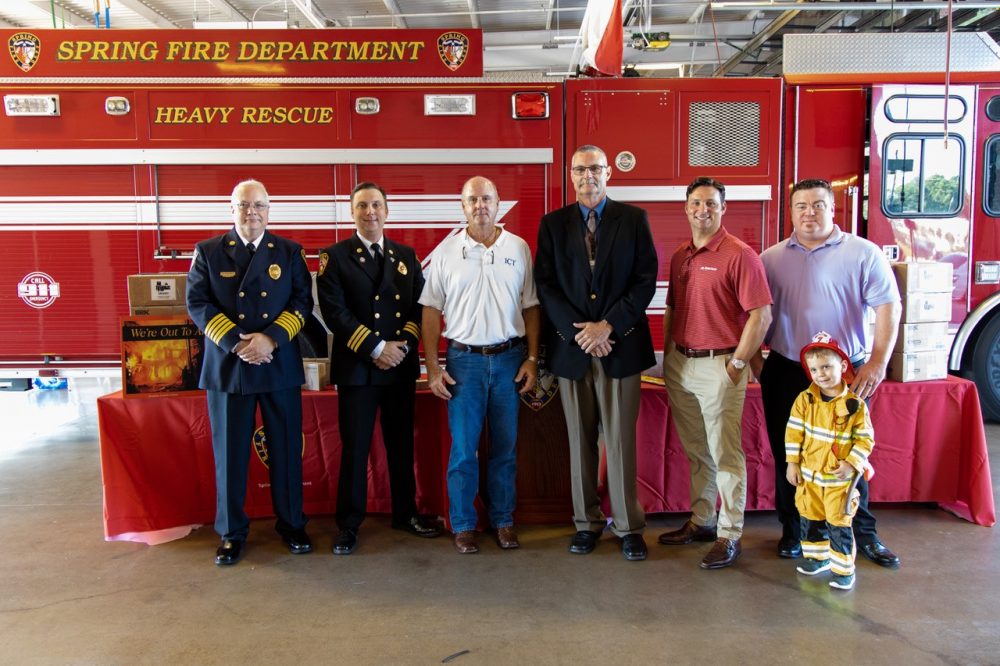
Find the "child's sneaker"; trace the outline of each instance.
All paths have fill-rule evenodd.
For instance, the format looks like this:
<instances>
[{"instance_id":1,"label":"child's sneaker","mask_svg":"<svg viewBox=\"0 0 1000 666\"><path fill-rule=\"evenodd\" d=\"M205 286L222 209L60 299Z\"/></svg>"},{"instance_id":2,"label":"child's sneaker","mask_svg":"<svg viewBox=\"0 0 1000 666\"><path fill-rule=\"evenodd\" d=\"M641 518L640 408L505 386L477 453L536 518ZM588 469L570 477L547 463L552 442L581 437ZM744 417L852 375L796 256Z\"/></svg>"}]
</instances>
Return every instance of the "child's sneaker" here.
<instances>
[{"instance_id":1,"label":"child's sneaker","mask_svg":"<svg viewBox=\"0 0 1000 666\"><path fill-rule=\"evenodd\" d=\"M806 559L795 569L801 574L814 576L829 570L831 567L831 561L828 559L822 560Z\"/></svg>"},{"instance_id":2,"label":"child's sneaker","mask_svg":"<svg viewBox=\"0 0 1000 666\"><path fill-rule=\"evenodd\" d=\"M834 575L829 582L829 585L834 588L844 590L849 590L853 588L855 581L855 575L851 574L852 575Z\"/></svg>"}]
</instances>

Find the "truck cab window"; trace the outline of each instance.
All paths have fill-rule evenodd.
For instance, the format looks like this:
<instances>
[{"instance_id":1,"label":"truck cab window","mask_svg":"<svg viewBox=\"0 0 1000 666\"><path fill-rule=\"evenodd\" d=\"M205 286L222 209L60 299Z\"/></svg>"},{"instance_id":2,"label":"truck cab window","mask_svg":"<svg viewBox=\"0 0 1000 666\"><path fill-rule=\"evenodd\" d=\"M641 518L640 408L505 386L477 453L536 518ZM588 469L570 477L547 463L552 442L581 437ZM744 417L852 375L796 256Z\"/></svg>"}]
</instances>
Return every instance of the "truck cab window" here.
<instances>
[{"instance_id":1,"label":"truck cab window","mask_svg":"<svg viewBox=\"0 0 1000 666\"><path fill-rule=\"evenodd\" d=\"M989 138L985 147L985 169L983 199L985 212L994 217L1000 217L1000 133Z\"/></svg>"},{"instance_id":2,"label":"truck cab window","mask_svg":"<svg viewBox=\"0 0 1000 666\"><path fill-rule=\"evenodd\" d=\"M887 139L883 153L883 206L885 214L890 217L933 217L955 215L962 206L962 168L965 145L959 137L950 136L946 143L943 135L921 135L908 134L892 136Z\"/></svg>"}]
</instances>

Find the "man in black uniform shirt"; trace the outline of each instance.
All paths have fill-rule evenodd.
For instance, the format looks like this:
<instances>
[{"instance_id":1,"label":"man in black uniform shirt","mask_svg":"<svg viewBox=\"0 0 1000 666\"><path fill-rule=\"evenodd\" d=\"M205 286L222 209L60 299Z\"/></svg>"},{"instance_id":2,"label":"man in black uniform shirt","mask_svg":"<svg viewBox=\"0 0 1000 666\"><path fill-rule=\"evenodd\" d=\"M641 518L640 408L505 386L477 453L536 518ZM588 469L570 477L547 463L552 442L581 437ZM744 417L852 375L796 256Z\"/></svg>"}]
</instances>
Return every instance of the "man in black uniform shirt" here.
<instances>
[{"instance_id":1,"label":"man in black uniform shirt","mask_svg":"<svg viewBox=\"0 0 1000 666\"><path fill-rule=\"evenodd\" d=\"M422 308L418 301L424 281L414 249L385 238L383 231L388 211L384 190L375 183L363 182L354 187L350 205L358 233L322 251L317 279L317 291L323 318L335 337L331 356L331 376L339 391L339 423L342 445L336 516L340 532L332 547L335 554L348 555L357 547L359 528L366 514L369 452L378 408L381 412L380 420L386 451L392 500L392 527L423 537L440 536L440 527L418 516L415 502L414 451L414 417L415 383L419 375L418 346Z\"/></svg>"},{"instance_id":2,"label":"man in black uniform shirt","mask_svg":"<svg viewBox=\"0 0 1000 666\"><path fill-rule=\"evenodd\" d=\"M302 246L265 231L269 218L269 197L263 183L251 180L239 183L233 190L231 201L234 229L198 244L187 281L187 308L192 319L205 333L206 345L199 387L206 388L216 470L217 502L215 528L222 538L215 560L217 565L233 565L241 558L250 523L243 509L248 479L248 467L258 404L261 410L266 437L273 508L277 518L276 529L293 554L309 553L312 545L305 531L302 486L302 427L301 386L305 378L296 338L312 308L311 281Z\"/></svg>"}]
</instances>

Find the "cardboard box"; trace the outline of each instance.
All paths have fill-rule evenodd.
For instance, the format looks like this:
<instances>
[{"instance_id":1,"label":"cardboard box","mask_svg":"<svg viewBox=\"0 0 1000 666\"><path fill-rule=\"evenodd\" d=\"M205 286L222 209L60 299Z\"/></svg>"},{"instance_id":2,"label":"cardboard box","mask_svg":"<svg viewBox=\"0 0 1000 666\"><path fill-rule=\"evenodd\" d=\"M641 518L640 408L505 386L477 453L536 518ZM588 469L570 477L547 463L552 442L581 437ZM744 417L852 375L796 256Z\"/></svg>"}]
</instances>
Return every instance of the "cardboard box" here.
<instances>
[{"instance_id":1,"label":"cardboard box","mask_svg":"<svg viewBox=\"0 0 1000 666\"><path fill-rule=\"evenodd\" d=\"M911 292L904 295L902 307L903 311L901 321L905 323L938 322L950 322L952 311L952 291L945 292Z\"/></svg>"},{"instance_id":2,"label":"cardboard box","mask_svg":"<svg viewBox=\"0 0 1000 666\"><path fill-rule=\"evenodd\" d=\"M310 358L305 358L303 362L305 377L305 382L302 387L304 390L315 391L320 391L325 389L330 383L330 363L328 359Z\"/></svg>"},{"instance_id":3,"label":"cardboard box","mask_svg":"<svg viewBox=\"0 0 1000 666\"><path fill-rule=\"evenodd\" d=\"M904 323L900 324L894 350L896 352L950 351L950 337L948 333L949 322L930 322L928 323Z\"/></svg>"},{"instance_id":4,"label":"cardboard box","mask_svg":"<svg viewBox=\"0 0 1000 666\"><path fill-rule=\"evenodd\" d=\"M159 273L157 274L138 274L128 276L128 286L129 304L134 307L155 305L160 306L185 306L186 279L187 273Z\"/></svg>"},{"instance_id":5,"label":"cardboard box","mask_svg":"<svg viewBox=\"0 0 1000 666\"><path fill-rule=\"evenodd\" d=\"M893 269L900 292L905 297L907 293L920 291L929 292L949 292L953 291L952 264L935 262L903 262L891 264Z\"/></svg>"},{"instance_id":6,"label":"cardboard box","mask_svg":"<svg viewBox=\"0 0 1000 666\"><path fill-rule=\"evenodd\" d=\"M151 306L130 306L130 314L134 316L146 316L150 315L157 316L188 316L187 307L183 305L168 305L164 306L156 305Z\"/></svg>"},{"instance_id":7,"label":"cardboard box","mask_svg":"<svg viewBox=\"0 0 1000 666\"><path fill-rule=\"evenodd\" d=\"M890 379L900 382L909 382L942 379L947 376L948 364L948 351L929 351L928 352L900 353L893 353L890 358L888 369L888 375Z\"/></svg>"}]
</instances>

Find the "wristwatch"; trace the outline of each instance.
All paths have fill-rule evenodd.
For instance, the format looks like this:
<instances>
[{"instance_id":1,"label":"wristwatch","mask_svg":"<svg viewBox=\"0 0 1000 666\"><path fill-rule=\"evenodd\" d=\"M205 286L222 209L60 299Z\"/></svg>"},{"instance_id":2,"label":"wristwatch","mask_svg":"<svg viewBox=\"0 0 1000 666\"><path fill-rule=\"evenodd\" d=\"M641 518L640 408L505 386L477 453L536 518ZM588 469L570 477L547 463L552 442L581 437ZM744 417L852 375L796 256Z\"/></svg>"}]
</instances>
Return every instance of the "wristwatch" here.
<instances>
[{"instance_id":1,"label":"wristwatch","mask_svg":"<svg viewBox=\"0 0 1000 666\"><path fill-rule=\"evenodd\" d=\"M746 367L747 363L746 361L734 357L730 361L731 365L738 370L742 371Z\"/></svg>"}]
</instances>

